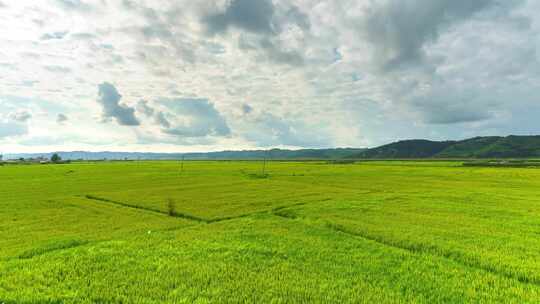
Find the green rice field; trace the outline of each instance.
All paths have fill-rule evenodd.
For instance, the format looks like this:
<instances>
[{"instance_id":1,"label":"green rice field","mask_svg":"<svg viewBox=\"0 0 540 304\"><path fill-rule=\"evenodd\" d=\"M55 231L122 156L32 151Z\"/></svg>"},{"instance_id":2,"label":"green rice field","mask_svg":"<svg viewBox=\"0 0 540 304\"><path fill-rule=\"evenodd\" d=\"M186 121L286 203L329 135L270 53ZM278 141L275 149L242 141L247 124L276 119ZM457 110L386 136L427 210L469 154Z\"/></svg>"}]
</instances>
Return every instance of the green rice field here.
<instances>
[{"instance_id":1,"label":"green rice field","mask_svg":"<svg viewBox=\"0 0 540 304\"><path fill-rule=\"evenodd\" d=\"M0 165L0 303L540 303L540 169L463 166L460 161L380 161L345 164L321 162L268 162L263 175L261 161L188 161L182 164L172 161L146 162L89 162L55 165Z\"/></svg>"}]
</instances>

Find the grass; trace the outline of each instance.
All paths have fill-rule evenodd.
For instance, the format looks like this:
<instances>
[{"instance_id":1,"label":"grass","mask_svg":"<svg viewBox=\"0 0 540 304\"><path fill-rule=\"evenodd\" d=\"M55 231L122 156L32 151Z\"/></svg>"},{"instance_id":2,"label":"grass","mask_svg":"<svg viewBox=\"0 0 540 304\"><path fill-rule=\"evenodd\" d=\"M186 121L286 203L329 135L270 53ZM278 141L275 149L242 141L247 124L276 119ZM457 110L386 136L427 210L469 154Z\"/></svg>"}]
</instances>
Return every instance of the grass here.
<instances>
[{"instance_id":1,"label":"grass","mask_svg":"<svg viewBox=\"0 0 540 304\"><path fill-rule=\"evenodd\" d=\"M146 162L80 163L44 166L0 166L0 221L0 303L158 303L257 302L434 303L497 302L531 303L540 301L540 196L540 170L523 168L465 167L459 162L381 162L339 163L321 162L268 162L266 178L253 177L260 173L260 162L186 162L181 176L176 162Z\"/></svg>"}]
</instances>

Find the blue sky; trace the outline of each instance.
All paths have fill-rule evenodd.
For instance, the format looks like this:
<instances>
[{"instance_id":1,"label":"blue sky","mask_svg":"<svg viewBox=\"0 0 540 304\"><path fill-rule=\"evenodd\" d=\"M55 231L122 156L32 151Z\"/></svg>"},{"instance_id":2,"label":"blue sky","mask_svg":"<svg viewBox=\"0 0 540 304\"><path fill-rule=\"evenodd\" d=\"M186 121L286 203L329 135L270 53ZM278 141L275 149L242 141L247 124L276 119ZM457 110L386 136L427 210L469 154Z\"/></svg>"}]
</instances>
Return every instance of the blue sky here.
<instances>
[{"instance_id":1,"label":"blue sky","mask_svg":"<svg viewBox=\"0 0 540 304\"><path fill-rule=\"evenodd\" d=\"M178 152L265 148L370 147L400 139L458 139L482 135L539 134L540 96L540 2L533 0L341 0L210 0L206 1L64 0L20 1L0 0L0 152L42 152L62 150Z\"/></svg>"}]
</instances>

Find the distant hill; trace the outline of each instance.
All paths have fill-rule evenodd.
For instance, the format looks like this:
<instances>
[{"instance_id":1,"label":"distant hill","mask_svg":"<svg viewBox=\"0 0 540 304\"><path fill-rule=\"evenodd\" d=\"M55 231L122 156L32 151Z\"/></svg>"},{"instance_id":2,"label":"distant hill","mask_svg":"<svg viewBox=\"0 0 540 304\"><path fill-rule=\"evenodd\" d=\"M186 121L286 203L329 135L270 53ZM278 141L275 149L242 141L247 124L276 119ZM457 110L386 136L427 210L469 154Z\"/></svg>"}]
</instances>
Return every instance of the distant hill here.
<instances>
[{"instance_id":1,"label":"distant hill","mask_svg":"<svg viewBox=\"0 0 540 304\"><path fill-rule=\"evenodd\" d=\"M60 157L65 160L125 160L175 160L184 158L188 160L241 160L268 159L291 160L314 159L340 159L350 155L358 154L366 149L342 148L336 148L334 149L313 149L291 150L280 149L264 150L228 151L201 153L148 153L126 152L87 152L83 151L63 152L42 153L22 154L5 154L3 159L35 158L42 157L49 158L55 153L59 154Z\"/></svg>"},{"instance_id":2,"label":"distant hill","mask_svg":"<svg viewBox=\"0 0 540 304\"><path fill-rule=\"evenodd\" d=\"M361 152L355 155L350 155L349 158L377 158L390 159L413 158L427 158L432 157L451 146L454 142L449 141L441 142L425 140L406 140L393 143Z\"/></svg>"},{"instance_id":3,"label":"distant hill","mask_svg":"<svg viewBox=\"0 0 540 304\"><path fill-rule=\"evenodd\" d=\"M456 157L479 158L510 158L533 157L540 157L540 136L509 136L507 137L479 137L459 142L439 153L438 157Z\"/></svg>"},{"instance_id":4,"label":"distant hill","mask_svg":"<svg viewBox=\"0 0 540 304\"><path fill-rule=\"evenodd\" d=\"M304 160L311 159L315 160L358 159L410 159L435 158L540 158L540 136L515 136L499 137L493 136L491 137L479 137L458 141L404 140L370 149L345 148L288 150L282 149L262 150L228 151L201 153L142 153L120 152L86 152L82 151L66 152L56 152L65 160L125 160L172 160L184 158L188 160L252 160L264 158L278 160ZM32 158L44 157L50 158L53 153L37 153L33 154L12 154L4 155L4 159Z\"/></svg>"},{"instance_id":5,"label":"distant hill","mask_svg":"<svg viewBox=\"0 0 540 304\"><path fill-rule=\"evenodd\" d=\"M409 140L401 141L366 150L359 153L348 156L347 158L369 159L396 159L419 158L517 158L540 157L540 136L515 136L499 137L493 136L491 137L477 137L460 141L440 141L418 140Z\"/></svg>"}]
</instances>

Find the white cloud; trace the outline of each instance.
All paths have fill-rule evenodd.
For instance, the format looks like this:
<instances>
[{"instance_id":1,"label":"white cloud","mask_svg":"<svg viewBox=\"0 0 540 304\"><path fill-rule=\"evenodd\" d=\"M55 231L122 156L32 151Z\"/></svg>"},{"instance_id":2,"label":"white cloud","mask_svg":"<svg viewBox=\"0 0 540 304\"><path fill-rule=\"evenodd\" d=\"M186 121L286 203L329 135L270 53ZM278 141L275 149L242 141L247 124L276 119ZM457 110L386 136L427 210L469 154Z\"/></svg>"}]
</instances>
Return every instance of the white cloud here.
<instances>
[{"instance_id":1,"label":"white cloud","mask_svg":"<svg viewBox=\"0 0 540 304\"><path fill-rule=\"evenodd\" d=\"M18 112L10 113L8 117L13 120L18 122L22 122L22 123L26 122L30 119L32 118L32 114L27 111L23 110L19 110L17 111Z\"/></svg>"},{"instance_id":2,"label":"white cloud","mask_svg":"<svg viewBox=\"0 0 540 304\"><path fill-rule=\"evenodd\" d=\"M217 111L212 103L205 99L162 99L158 103L169 111L166 115L162 112L157 113L156 120L162 128L165 133L176 136L185 137L227 136L230 134L230 130L224 117Z\"/></svg>"},{"instance_id":3,"label":"white cloud","mask_svg":"<svg viewBox=\"0 0 540 304\"><path fill-rule=\"evenodd\" d=\"M42 2L13 1L0 8L0 93L0 115L5 133L16 134L0 138L0 144L22 150L33 142L33 147L61 149L65 147L94 147L179 150L263 147L365 146L410 137L457 138L489 132L496 134L539 132L532 117L540 115L536 97L540 80L539 50L540 6L537 1L513 0L446 1L440 0L362 0L324 1L312 0L156 1L51 0ZM102 90L100 98L95 90L106 79L115 90ZM32 118L21 122L8 115L24 111ZM100 124L102 118L114 120L119 124ZM61 114L69 118L69 123L60 118Z\"/></svg>"},{"instance_id":4,"label":"white cloud","mask_svg":"<svg viewBox=\"0 0 540 304\"><path fill-rule=\"evenodd\" d=\"M28 130L27 126L24 124L19 122L9 121L1 121L0 119L0 139L27 134Z\"/></svg>"},{"instance_id":5,"label":"white cloud","mask_svg":"<svg viewBox=\"0 0 540 304\"><path fill-rule=\"evenodd\" d=\"M62 125L68 121L70 119L64 114L61 113L57 115L56 121L58 124Z\"/></svg>"},{"instance_id":6,"label":"white cloud","mask_svg":"<svg viewBox=\"0 0 540 304\"><path fill-rule=\"evenodd\" d=\"M119 125L130 126L138 126L140 123L135 116L135 109L128 106L124 104L119 104L122 97L118 92L114 85L105 82L99 85L99 97L97 101L102 107L103 111L102 116L103 121L107 121L114 118Z\"/></svg>"}]
</instances>

